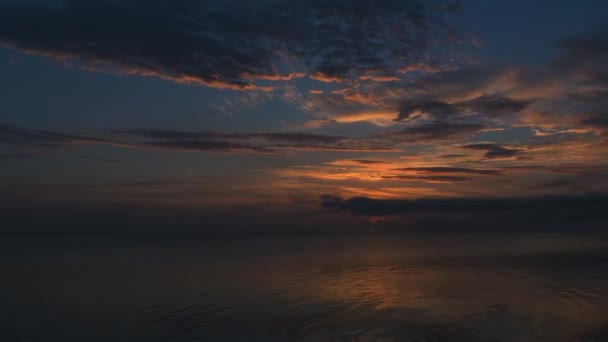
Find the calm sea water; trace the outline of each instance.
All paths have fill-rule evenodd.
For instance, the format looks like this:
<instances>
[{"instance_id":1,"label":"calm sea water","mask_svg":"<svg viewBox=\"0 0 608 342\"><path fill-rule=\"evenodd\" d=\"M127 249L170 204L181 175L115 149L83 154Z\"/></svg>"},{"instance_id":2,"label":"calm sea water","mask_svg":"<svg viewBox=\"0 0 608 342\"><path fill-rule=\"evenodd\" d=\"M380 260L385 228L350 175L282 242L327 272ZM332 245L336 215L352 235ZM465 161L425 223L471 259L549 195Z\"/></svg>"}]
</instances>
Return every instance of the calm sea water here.
<instances>
[{"instance_id":1,"label":"calm sea water","mask_svg":"<svg viewBox=\"0 0 608 342\"><path fill-rule=\"evenodd\" d=\"M537 235L490 235L382 236L371 234L352 237L264 237L239 239L104 237L7 237L0 239L0 341L420 341L608 341L608 240L595 236Z\"/></svg>"}]
</instances>

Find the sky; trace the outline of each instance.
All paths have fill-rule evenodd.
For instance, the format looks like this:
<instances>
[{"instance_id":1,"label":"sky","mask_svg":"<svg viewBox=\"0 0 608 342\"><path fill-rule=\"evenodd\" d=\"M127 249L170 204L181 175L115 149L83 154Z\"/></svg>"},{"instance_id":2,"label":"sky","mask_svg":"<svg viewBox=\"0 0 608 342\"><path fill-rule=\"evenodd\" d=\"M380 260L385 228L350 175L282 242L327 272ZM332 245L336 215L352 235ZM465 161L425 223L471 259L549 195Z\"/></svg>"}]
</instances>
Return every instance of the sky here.
<instances>
[{"instance_id":1,"label":"sky","mask_svg":"<svg viewBox=\"0 0 608 342\"><path fill-rule=\"evenodd\" d=\"M3 233L82 233L175 231L226 232L362 231L375 230L455 231L598 230L605 225L608 184L608 7L606 1L358 0L202 0L100 0L0 0L0 196Z\"/></svg>"}]
</instances>

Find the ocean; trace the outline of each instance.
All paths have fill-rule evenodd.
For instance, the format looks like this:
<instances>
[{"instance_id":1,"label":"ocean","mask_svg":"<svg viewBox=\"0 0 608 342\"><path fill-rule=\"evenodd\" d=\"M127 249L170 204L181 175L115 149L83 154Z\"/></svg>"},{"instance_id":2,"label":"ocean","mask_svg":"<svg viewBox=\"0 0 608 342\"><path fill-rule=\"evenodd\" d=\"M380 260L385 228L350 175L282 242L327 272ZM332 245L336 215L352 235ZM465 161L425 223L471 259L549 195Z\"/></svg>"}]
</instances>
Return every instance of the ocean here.
<instances>
[{"instance_id":1,"label":"ocean","mask_svg":"<svg viewBox=\"0 0 608 342\"><path fill-rule=\"evenodd\" d=\"M467 234L419 235L387 235L371 233L349 236L240 236L225 237L185 236L5 236L0 239L0 303L0 341L556 341L608 341L608 239L594 235Z\"/></svg>"}]
</instances>

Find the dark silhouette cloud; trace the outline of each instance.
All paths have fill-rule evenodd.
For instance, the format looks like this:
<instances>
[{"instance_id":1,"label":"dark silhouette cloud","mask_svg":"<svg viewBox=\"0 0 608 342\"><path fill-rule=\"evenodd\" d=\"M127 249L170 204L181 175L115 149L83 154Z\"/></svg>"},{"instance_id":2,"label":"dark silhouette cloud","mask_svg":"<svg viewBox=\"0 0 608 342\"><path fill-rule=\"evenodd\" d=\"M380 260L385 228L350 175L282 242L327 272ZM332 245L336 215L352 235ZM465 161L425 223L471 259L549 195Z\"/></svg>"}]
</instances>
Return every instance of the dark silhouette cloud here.
<instances>
[{"instance_id":1,"label":"dark silhouette cloud","mask_svg":"<svg viewBox=\"0 0 608 342\"><path fill-rule=\"evenodd\" d=\"M605 132L608 128L608 93L608 66L605 62L608 58L608 29L604 28L592 31L585 34L560 40L557 45L562 51L562 55L554 61L553 66L557 73L571 75L580 85L569 93L570 100L578 104L581 109L580 121L582 125L595 127Z\"/></svg>"},{"instance_id":2,"label":"dark silhouette cloud","mask_svg":"<svg viewBox=\"0 0 608 342\"><path fill-rule=\"evenodd\" d=\"M470 144L461 147L465 149L476 150L482 150L487 151L484 156L484 159L496 159L509 158L517 156L521 154L522 150L518 149L513 149L504 147L498 144Z\"/></svg>"},{"instance_id":3,"label":"dark silhouette cloud","mask_svg":"<svg viewBox=\"0 0 608 342\"><path fill-rule=\"evenodd\" d=\"M40 130L36 130L6 125L0 125L0 159L20 159L38 157L56 151L71 147L93 145L107 145L134 149L153 148L178 151L237 152L249 152L274 154L292 150L319 151L354 151L387 152L393 151L392 147L381 141L362 139L352 139L347 137L295 132L237 133L205 132L194 132L171 130L148 129L116 131L112 132L116 139L105 139Z\"/></svg>"},{"instance_id":4,"label":"dark silhouette cloud","mask_svg":"<svg viewBox=\"0 0 608 342\"><path fill-rule=\"evenodd\" d=\"M457 176L445 175L386 175L381 177L384 179L398 180L409 181L416 181L432 183L442 183L465 182L470 180L466 177Z\"/></svg>"},{"instance_id":5,"label":"dark silhouette cloud","mask_svg":"<svg viewBox=\"0 0 608 342\"><path fill-rule=\"evenodd\" d=\"M352 160L352 161L357 163L366 165L379 164L384 164L387 162L375 160L366 160L358 159L356 160Z\"/></svg>"},{"instance_id":6,"label":"dark silhouette cloud","mask_svg":"<svg viewBox=\"0 0 608 342\"><path fill-rule=\"evenodd\" d=\"M306 133L298 133L257 133L246 135L244 135L244 138L261 138L270 141L280 142L303 143L333 144L338 144L348 139L342 136L332 136L316 134Z\"/></svg>"},{"instance_id":7,"label":"dark silhouette cloud","mask_svg":"<svg viewBox=\"0 0 608 342\"><path fill-rule=\"evenodd\" d=\"M568 163L569 164L547 165L512 165L501 167L506 170L519 171L528 171L544 173L565 174L579 174L577 175L587 174L592 172L603 173L608 173L608 168L605 164L589 165L584 165Z\"/></svg>"},{"instance_id":8,"label":"dark silhouette cloud","mask_svg":"<svg viewBox=\"0 0 608 342\"><path fill-rule=\"evenodd\" d=\"M221 151L232 152L240 150L267 153L279 153L285 150L310 150L353 151L391 151L391 147L382 143L363 139L353 139L342 136L335 136L296 132L244 133L189 132L185 131L158 130L143 129L145 130L118 131L117 134L136 138L140 140L130 143L144 146L180 150Z\"/></svg>"},{"instance_id":9,"label":"dark silhouette cloud","mask_svg":"<svg viewBox=\"0 0 608 342\"><path fill-rule=\"evenodd\" d=\"M587 76L590 80L606 82L607 81L605 72L608 71L608 66L604 63L608 56L608 29L597 29L586 34L562 39L556 43L558 48L562 49L563 54L553 62L555 68L563 72L573 72L583 76Z\"/></svg>"},{"instance_id":10,"label":"dark silhouette cloud","mask_svg":"<svg viewBox=\"0 0 608 342\"><path fill-rule=\"evenodd\" d=\"M169 140L175 140L190 139L194 140L199 139L226 139L239 138L242 136L238 134L211 132L192 132L162 129L140 129L138 130L123 130L111 132L116 135L121 136L135 136L148 139Z\"/></svg>"},{"instance_id":11,"label":"dark silhouette cloud","mask_svg":"<svg viewBox=\"0 0 608 342\"><path fill-rule=\"evenodd\" d=\"M397 199L373 199L366 197L355 197L347 199L330 195L323 195L320 201L322 207L330 210L350 212L355 215L371 215L375 216L392 215L400 215L424 212L440 214L455 213L470 213L507 212L518 213L525 212L539 214L541 210L550 213L556 211L562 211L575 212L582 216L586 213L603 211L603 218L608 217L605 211L601 209L608 205L608 196L604 195L570 196L556 196L513 198L462 198L403 200Z\"/></svg>"},{"instance_id":12,"label":"dark silhouette cloud","mask_svg":"<svg viewBox=\"0 0 608 342\"><path fill-rule=\"evenodd\" d=\"M604 115L600 116L595 116L587 118L583 120L583 124L591 126L598 127L605 129L608 129L608 115Z\"/></svg>"},{"instance_id":13,"label":"dark silhouette cloud","mask_svg":"<svg viewBox=\"0 0 608 342\"><path fill-rule=\"evenodd\" d=\"M181 140L171 140L149 141L144 143L143 146L154 147L173 150L196 151L206 151L227 152L242 151L265 152L270 153L270 150L261 146L242 144L225 141L200 140L179 139Z\"/></svg>"},{"instance_id":14,"label":"dark silhouette cloud","mask_svg":"<svg viewBox=\"0 0 608 342\"><path fill-rule=\"evenodd\" d=\"M20 127L0 124L0 144L15 146L28 146L51 147L57 147L75 144L95 144L109 142L108 140L99 139L70 134L66 134L42 130L29 129Z\"/></svg>"},{"instance_id":15,"label":"dark silhouette cloud","mask_svg":"<svg viewBox=\"0 0 608 342\"><path fill-rule=\"evenodd\" d=\"M13 2L0 5L0 41L2 45L63 60L78 60L85 68L131 74L155 76L180 82L201 84L222 88L271 90L258 82L284 80L309 74L320 80L337 81L362 75L393 75L400 66L415 64L426 57L427 47L440 41L446 46L452 37L442 17L458 8L455 2L413 0L409 1L389 0L376 1L358 0L266 0L253 2L244 0L199 1L181 0L175 1L109 0L91 1L65 0L61 5L47 6L40 3L21 4ZM297 65L303 70L283 70L282 64Z\"/></svg>"},{"instance_id":16,"label":"dark silhouette cloud","mask_svg":"<svg viewBox=\"0 0 608 342\"><path fill-rule=\"evenodd\" d=\"M429 117L438 120L443 120L466 114L474 114L493 117L517 113L527 108L534 101L528 100L518 100L495 95L485 95L463 102L447 103L442 101L434 100L414 100L406 101L399 107L399 114L396 121L402 122L406 122L425 117Z\"/></svg>"},{"instance_id":17,"label":"dark silhouette cloud","mask_svg":"<svg viewBox=\"0 0 608 342\"><path fill-rule=\"evenodd\" d=\"M446 154L438 156L438 158L447 159L451 159L462 158L468 156L465 154Z\"/></svg>"},{"instance_id":18,"label":"dark silhouette cloud","mask_svg":"<svg viewBox=\"0 0 608 342\"><path fill-rule=\"evenodd\" d=\"M534 102L530 100L519 100L493 95L486 95L458 104L469 111L477 113L481 115L496 116L506 115L520 112L528 107L528 106Z\"/></svg>"},{"instance_id":19,"label":"dark silhouette cloud","mask_svg":"<svg viewBox=\"0 0 608 342\"><path fill-rule=\"evenodd\" d=\"M346 140L346 137L340 136L333 136L300 132L290 133L273 132L269 133L231 133L209 132L193 132L172 130L154 129L143 129L141 130L135 130L115 131L116 134L123 135L131 135L149 139L168 140L209 140L213 139L220 140L226 140L230 139L237 140L250 140L261 139L274 142L307 143L313 143L334 144Z\"/></svg>"},{"instance_id":20,"label":"dark silhouette cloud","mask_svg":"<svg viewBox=\"0 0 608 342\"><path fill-rule=\"evenodd\" d=\"M399 109L399 114L396 121L407 122L424 116L428 116L437 119L445 119L457 115L461 112L458 106L453 105L440 101L432 100L426 101L417 100L413 101L407 101L402 104Z\"/></svg>"},{"instance_id":21,"label":"dark silhouette cloud","mask_svg":"<svg viewBox=\"0 0 608 342\"><path fill-rule=\"evenodd\" d=\"M457 167L412 167L410 168L397 168L392 170L399 171L404 171L409 172L411 171L427 173L457 173L466 174L489 175L501 175L504 173L501 170L485 169L461 168Z\"/></svg>"},{"instance_id":22,"label":"dark silhouette cloud","mask_svg":"<svg viewBox=\"0 0 608 342\"><path fill-rule=\"evenodd\" d=\"M486 127L482 124L470 123L457 123L437 121L432 123L409 127L401 131L393 132L387 134L386 137L394 138L403 143L420 143L445 140L462 138L481 131Z\"/></svg>"},{"instance_id":23,"label":"dark silhouette cloud","mask_svg":"<svg viewBox=\"0 0 608 342\"><path fill-rule=\"evenodd\" d=\"M571 187L576 184L576 178L561 178L559 179L554 179L547 182L544 182L531 187L533 189L553 189L558 188Z\"/></svg>"},{"instance_id":24,"label":"dark silhouette cloud","mask_svg":"<svg viewBox=\"0 0 608 342\"><path fill-rule=\"evenodd\" d=\"M0 159L25 159L47 154L51 152L80 145L94 145L105 144L114 145L119 143L115 141L62 133L42 130L29 129L15 126L0 124Z\"/></svg>"}]
</instances>

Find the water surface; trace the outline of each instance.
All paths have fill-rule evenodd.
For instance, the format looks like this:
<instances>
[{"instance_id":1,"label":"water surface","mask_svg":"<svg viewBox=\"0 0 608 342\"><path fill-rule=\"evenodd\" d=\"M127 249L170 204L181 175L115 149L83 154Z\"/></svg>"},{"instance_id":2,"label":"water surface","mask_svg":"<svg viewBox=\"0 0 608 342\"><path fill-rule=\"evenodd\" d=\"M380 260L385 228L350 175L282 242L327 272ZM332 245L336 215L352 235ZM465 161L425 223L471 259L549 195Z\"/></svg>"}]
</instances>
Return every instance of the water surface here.
<instances>
[{"instance_id":1,"label":"water surface","mask_svg":"<svg viewBox=\"0 0 608 342\"><path fill-rule=\"evenodd\" d=\"M23 341L370 341L608 341L608 240L597 236L553 235L498 235L384 236L372 233L349 237L262 237L250 238L65 236L61 237L5 237L0 240L2 282L0 286L3 308L0 313L0 340Z\"/></svg>"}]
</instances>

